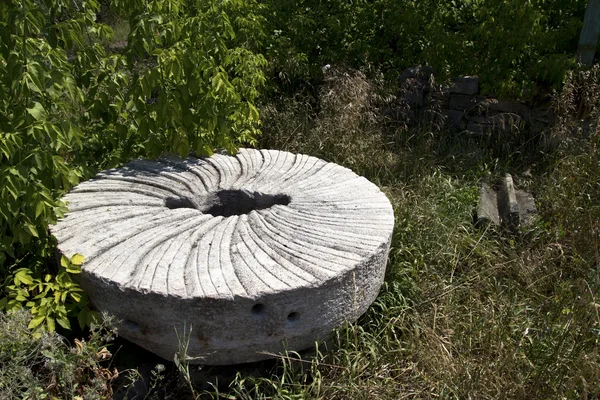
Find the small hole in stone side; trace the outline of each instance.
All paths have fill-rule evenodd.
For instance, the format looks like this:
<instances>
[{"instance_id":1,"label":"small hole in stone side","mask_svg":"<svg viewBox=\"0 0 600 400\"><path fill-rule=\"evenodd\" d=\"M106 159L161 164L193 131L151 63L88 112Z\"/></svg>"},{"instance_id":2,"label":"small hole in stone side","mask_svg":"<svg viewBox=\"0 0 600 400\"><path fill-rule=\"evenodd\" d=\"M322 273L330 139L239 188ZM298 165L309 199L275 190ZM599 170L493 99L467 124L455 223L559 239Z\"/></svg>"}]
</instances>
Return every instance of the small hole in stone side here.
<instances>
[{"instance_id":1,"label":"small hole in stone side","mask_svg":"<svg viewBox=\"0 0 600 400\"><path fill-rule=\"evenodd\" d=\"M128 319L123 322L125 328L132 331L137 331L141 329L141 327L139 324L134 321Z\"/></svg>"},{"instance_id":2,"label":"small hole in stone side","mask_svg":"<svg viewBox=\"0 0 600 400\"><path fill-rule=\"evenodd\" d=\"M288 314L287 319L290 322L294 322L298 320L299 318L299 313L297 312L292 312Z\"/></svg>"},{"instance_id":3,"label":"small hole in stone side","mask_svg":"<svg viewBox=\"0 0 600 400\"><path fill-rule=\"evenodd\" d=\"M262 315L264 312L265 307L263 304L257 303L259 304L255 304L252 308L252 313L255 315Z\"/></svg>"}]
</instances>

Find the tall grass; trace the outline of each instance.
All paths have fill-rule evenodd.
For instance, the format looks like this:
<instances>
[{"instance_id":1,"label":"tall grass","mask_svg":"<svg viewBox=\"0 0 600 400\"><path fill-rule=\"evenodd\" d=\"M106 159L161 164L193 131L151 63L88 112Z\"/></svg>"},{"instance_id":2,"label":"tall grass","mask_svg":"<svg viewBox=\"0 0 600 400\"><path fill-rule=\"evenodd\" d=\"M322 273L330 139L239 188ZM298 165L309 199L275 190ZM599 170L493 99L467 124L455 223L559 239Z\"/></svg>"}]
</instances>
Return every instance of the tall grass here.
<instances>
[{"instance_id":1,"label":"tall grass","mask_svg":"<svg viewBox=\"0 0 600 400\"><path fill-rule=\"evenodd\" d=\"M382 117L385 107L404 107L398 97L382 95L382 81L374 80L357 71L333 71L312 105L300 96L265 106L264 146L316 155L349 167L382 186L395 207L396 223L386 282L377 301L362 319L335 332L333 347L319 349L316 357L300 361L287 355L271 373L259 378L240 374L230 387L232 398L321 398L325 399L484 398L595 398L600 396L600 307L599 218L600 164L597 96L589 93L597 88L597 67L592 71L571 74L563 92L555 95L556 122L551 132L518 139L518 144L451 134L425 114L417 129L408 129L401 117L391 121ZM472 225L479 181L504 172L514 173L517 184L535 192L540 213L534 225L508 237L491 227L478 229ZM529 155L522 156L525 141ZM506 152L517 147L520 153Z\"/></svg>"}]
</instances>

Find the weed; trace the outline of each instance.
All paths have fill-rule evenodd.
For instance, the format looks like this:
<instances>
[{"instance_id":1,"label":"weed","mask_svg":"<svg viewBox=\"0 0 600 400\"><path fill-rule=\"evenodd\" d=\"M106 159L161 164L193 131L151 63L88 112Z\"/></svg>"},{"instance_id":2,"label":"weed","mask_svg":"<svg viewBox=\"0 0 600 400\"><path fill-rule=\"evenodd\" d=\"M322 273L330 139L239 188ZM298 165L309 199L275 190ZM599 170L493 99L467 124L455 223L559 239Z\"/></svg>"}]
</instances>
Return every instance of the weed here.
<instances>
[{"instance_id":1,"label":"weed","mask_svg":"<svg viewBox=\"0 0 600 400\"><path fill-rule=\"evenodd\" d=\"M97 399L111 398L112 392L111 382L120 374L115 370L105 365L111 356L105 345L113 339L114 331L110 326L110 318L106 318L100 325L92 325L89 340L74 340L74 346L69 345L64 338L54 332L38 332L39 337L28 328L31 318L30 313L22 308L5 314L0 314L0 398L5 399L22 398L33 399L56 398L74 398Z\"/></svg>"}]
</instances>

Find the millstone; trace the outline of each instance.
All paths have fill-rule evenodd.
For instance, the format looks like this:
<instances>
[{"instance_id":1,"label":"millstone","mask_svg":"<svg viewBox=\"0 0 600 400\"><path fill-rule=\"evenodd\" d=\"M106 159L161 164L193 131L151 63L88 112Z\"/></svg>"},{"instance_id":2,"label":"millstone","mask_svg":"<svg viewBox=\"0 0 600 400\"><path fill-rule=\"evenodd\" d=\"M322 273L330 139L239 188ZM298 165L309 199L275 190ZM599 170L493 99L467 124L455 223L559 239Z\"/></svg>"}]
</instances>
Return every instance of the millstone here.
<instances>
[{"instance_id":1,"label":"millstone","mask_svg":"<svg viewBox=\"0 0 600 400\"><path fill-rule=\"evenodd\" d=\"M181 336L186 326L189 334L188 354L197 363L216 365L258 361L285 350L301 350L312 346L316 340L326 339L332 329L363 314L376 297L383 281L394 221L393 210L386 196L373 184L344 167L309 156L278 151L241 149L236 156L218 155L207 158L166 158L158 161L136 160L119 169L107 170L74 188L65 198L71 213L50 229L58 241L58 250L69 257L78 252L85 256L80 282L96 308L114 315L122 322L118 326L120 335L166 359L172 359L178 348L177 330Z\"/></svg>"}]
</instances>

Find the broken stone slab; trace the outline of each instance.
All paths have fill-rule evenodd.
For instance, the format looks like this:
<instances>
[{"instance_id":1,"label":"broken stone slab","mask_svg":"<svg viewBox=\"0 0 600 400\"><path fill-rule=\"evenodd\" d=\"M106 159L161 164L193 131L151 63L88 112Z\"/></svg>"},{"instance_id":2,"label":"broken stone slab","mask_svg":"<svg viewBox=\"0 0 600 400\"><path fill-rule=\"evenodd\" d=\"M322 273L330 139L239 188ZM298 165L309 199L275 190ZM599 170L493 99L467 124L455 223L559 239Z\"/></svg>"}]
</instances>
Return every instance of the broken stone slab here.
<instances>
[{"instance_id":1,"label":"broken stone slab","mask_svg":"<svg viewBox=\"0 0 600 400\"><path fill-rule=\"evenodd\" d=\"M188 355L193 363L219 365L258 361L287 350L297 351L311 347L317 340L326 339L333 329L362 315L375 299L383 282L394 222L393 208L387 198L375 185L346 168L310 156L270 150L241 149L235 156L216 154L205 159L168 157L158 161L135 160L120 168L101 172L93 179L79 184L65 197L70 211L66 217L49 228L57 240L59 252L69 257L78 252L85 256L79 280L95 308L117 316L120 335L170 361L178 350L179 341L189 338Z\"/></svg>"},{"instance_id":2,"label":"broken stone slab","mask_svg":"<svg viewBox=\"0 0 600 400\"><path fill-rule=\"evenodd\" d=\"M534 199L532 195L522 190L515 189L513 180L511 174L506 174L499 184L494 189L486 184L481 184L479 188L479 201L476 224L481 225L489 223L514 231L521 226L527 226L533 223L534 218L537 213Z\"/></svg>"}]
</instances>

